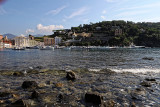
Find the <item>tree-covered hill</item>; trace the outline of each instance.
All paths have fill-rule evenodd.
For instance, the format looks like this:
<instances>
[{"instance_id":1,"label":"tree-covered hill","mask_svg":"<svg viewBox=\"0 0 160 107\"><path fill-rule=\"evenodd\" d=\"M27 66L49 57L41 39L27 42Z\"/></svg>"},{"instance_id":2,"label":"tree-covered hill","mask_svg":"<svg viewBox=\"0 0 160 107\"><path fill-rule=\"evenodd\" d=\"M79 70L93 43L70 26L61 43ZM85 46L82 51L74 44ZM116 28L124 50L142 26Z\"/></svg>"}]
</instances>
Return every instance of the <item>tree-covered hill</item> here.
<instances>
[{"instance_id":1,"label":"tree-covered hill","mask_svg":"<svg viewBox=\"0 0 160 107\"><path fill-rule=\"evenodd\" d=\"M93 44L90 42L97 42L96 43L96 45L102 45L119 46L126 46L132 44L130 43L134 43L136 45L142 45L152 47L159 47L160 45L160 22L155 23L151 22L140 22L136 23L129 21L118 20L116 21L105 21L96 23L92 23L88 24L80 25L77 27L72 27L71 30L77 33L81 33L84 32L89 33L93 33L93 36L83 39L84 41L81 42L88 42L88 44ZM106 38L109 37L113 37L106 41L102 40L104 39L99 39L94 36L96 33L101 33L105 34ZM119 34L115 34L115 33L117 29L123 30L121 31L123 32ZM94 41L91 39L88 38L96 38L96 40ZM95 41L100 41L98 42ZM92 41L89 41L90 40Z\"/></svg>"}]
</instances>

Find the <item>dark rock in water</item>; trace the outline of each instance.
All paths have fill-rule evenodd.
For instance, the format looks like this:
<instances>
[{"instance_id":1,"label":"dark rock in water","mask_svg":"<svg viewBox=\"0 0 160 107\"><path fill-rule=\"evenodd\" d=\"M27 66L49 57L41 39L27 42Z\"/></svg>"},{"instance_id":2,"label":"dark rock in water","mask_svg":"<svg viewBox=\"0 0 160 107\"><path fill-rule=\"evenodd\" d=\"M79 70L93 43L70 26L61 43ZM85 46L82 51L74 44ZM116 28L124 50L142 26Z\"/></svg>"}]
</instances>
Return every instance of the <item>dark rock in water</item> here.
<instances>
[{"instance_id":1,"label":"dark rock in water","mask_svg":"<svg viewBox=\"0 0 160 107\"><path fill-rule=\"evenodd\" d=\"M8 107L29 107L25 102L23 99L20 99L15 102L11 104L12 105Z\"/></svg>"},{"instance_id":2,"label":"dark rock in water","mask_svg":"<svg viewBox=\"0 0 160 107\"><path fill-rule=\"evenodd\" d=\"M31 69L26 72L29 74L38 74L39 72L40 71L33 69Z\"/></svg>"},{"instance_id":3,"label":"dark rock in water","mask_svg":"<svg viewBox=\"0 0 160 107\"><path fill-rule=\"evenodd\" d=\"M139 84L145 87L151 87L151 83L149 82L144 81Z\"/></svg>"},{"instance_id":4,"label":"dark rock in water","mask_svg":"<svg viewBox=\"0 0 160 107\"><path fill-rule=\"evenodd\" d=\"M32 99L36 99L40 97L40 93L38 91L34 91L31 96Z\"/></svg>"},{"instance_id":5,"label":"dark rock in water","mask_svg":"<svg viewBox=\"0 0 160 107\"><path fill-rule=\"evenodd\" d=\"M141 59L145 60L154 60L154 58L150 57L145 57Z\"/></svg>"},{"instance_id":6,"label":"dark rock in water","mask_svg":"<svg viewBox=\"0 0 160 107\"><path fill-rule=\"evenodd\" d=\"M147 81L156 82L156 79L152 78L146 78L145 80Z\"/></svg>"},{"instance_id":7,"label":"dark rock in water","mask_svg":"<svg viewBox=\"0 0 160 107\"><path fill-rule=\"evenodd\" d=\"M76 75L73 71L69 71L69 73L68 71L66 76L67 80L75 80L76 79Z\"/></svg>"},{"instance_id":8,"label":"dark rock in water","mask_svg":"<svg viewBox=\"0 0 160 107\"><path fill-rule=\"evenodd\" d=\"M15 72L14 71L13 76L24 76L24 73L22 72Z\"/></svg>"},{"instance_id":9,"label":"dark rock in water","mask_svg":"<svg viewBox=\"0 0 160 107\"><path fill-rule=\"evenodd\" d=\"M42 69L44 67L40 66L35 67L38 69Z\"/></svg>"},{"instance_id":10,"label":"dark rock in water","mask_svg":"<svg viewBox=\"0 0 160 107\"><path fill-rule=\"evenodd\" d=\"M0 98L7 98L12 97L12 94L7 92L0 92Z\"/></svg>"},{"instance_id":11,"label":"dark rock in water","mask_svg":"<svg viewBox=\"0 0 160 107\"><path fill-rule=\"evenodd\" d=\"M62 102L62 101L64 98L65 97L61 94L59 94L58 97L58 102Z\"/></svg>"},{"instance_id":12,"label":"dark rock in water","mask_svg":"<svg viewBox=\"0 0 160 107\"><path fill-rule=\"evenodd\" d=\"M85 101L89 103L98 104L96 105L102 104L102 100L103 100L102 96L96 93L86 93L85 96Z\"/></svg>"},{"instance_id":13,"label":"dark rock in water","mask_svg":"<svg viewBox=\"0 0 160 107\"><path fill-rule=\"evenodd\" d=\"M29 88L33 89L38 87L38 84L34 81L24 81L22 85L22 88L25 89L31 89Z\"/></svg>"}]
</instances>

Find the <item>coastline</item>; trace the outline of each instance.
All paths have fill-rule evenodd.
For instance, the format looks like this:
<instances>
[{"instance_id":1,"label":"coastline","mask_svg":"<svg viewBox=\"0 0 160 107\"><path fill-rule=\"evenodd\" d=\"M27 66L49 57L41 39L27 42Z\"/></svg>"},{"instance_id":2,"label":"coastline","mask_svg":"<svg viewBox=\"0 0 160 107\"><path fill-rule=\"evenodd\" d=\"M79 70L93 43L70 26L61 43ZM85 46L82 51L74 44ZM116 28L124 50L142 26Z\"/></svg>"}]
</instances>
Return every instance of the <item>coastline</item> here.
<instances>
[{"instance_id":1,"label":"coastline","mask_svg":"<svg viewBox=\"0 0 160 107\"><path fill-rule=\"evenodd\" d=\"M32 69L25 71L27 72L0 70L0 77L1 78L0 85L0 106L14 106L18 104L17 101L22 102L18 103L26 106L36 107L41 106L46 106L50 107L55 106L99 106L103 107L124 106L159 106L160 104L159 95L160 97L160 77L160 73L142 73L120 72L116 72L109 69L105 69L98 71L83 69L78 68L73 71L75 75L75 80L68 80L66 77L68 71L64 70L60 70L42 69ZM37 83L37 87L32 87L25 89L22 87L23 81L34 81ZM95 103L94 100L98 98L99 102ZM33 93L36 94L33 99Z\"/></svg>"}]
</instances>

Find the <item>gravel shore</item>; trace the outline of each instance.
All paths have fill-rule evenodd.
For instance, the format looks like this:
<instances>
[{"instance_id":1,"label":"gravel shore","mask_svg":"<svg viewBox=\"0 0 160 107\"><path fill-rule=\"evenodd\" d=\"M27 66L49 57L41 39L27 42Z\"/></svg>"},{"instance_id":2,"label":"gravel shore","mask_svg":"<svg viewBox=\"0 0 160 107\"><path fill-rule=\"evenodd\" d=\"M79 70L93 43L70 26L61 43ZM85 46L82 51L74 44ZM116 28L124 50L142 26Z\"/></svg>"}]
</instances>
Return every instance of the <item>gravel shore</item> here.
<instances>
[{"instance_id":1,"label":"gravel shore","mask_svg":"<svg viewBox=\"0 0 160 107\"><path fill-rule=\"evenodd\" d=\"M109 69L105 69L98 71L91 71L87 69L82 69L78 68L71 71L59 70L41 69L32 69L24 71L20 71L2 70L0 72L0 107L15 107L19 106L26 107L58 107L56 106L63 107L86 107L84 106L91 107L89 106L98 107L134 107L153 106L157 107L160 106L160 73L148 73L144 74L140 73L134 74L129 72L125 72L118 73L113 71Z\"/></svg>"}]
</instances>

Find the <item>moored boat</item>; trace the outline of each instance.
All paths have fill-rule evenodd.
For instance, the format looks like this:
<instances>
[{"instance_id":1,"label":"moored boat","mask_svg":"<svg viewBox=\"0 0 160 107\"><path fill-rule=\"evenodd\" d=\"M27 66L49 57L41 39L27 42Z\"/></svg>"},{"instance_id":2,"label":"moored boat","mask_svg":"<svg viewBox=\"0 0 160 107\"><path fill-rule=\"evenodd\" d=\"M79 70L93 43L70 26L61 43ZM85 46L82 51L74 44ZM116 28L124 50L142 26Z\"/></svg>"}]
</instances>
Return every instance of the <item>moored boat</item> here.
<instances>
[{"instance_id":1,"label":"moored boat","mask_svg":"<svg viewBox=\"0 0 160 107\"><path fill-rule=\"evenodd\" d=\"M54 47L50 46L43 46L38 49L42 50L54 50Z\"/></svg>"},{"instance_id":2,"label":"moored boat","mask_svg":"<svg viewBox=\"0 0 160 107\"><path fill-rule=\"evenodd\" d=\"M15 47L11 50L25 50L27 48L23 47Z\"/></svg>"}]
</instances>

